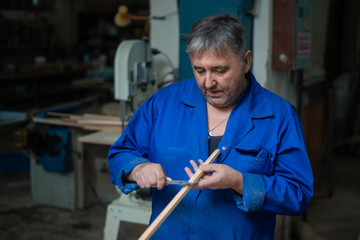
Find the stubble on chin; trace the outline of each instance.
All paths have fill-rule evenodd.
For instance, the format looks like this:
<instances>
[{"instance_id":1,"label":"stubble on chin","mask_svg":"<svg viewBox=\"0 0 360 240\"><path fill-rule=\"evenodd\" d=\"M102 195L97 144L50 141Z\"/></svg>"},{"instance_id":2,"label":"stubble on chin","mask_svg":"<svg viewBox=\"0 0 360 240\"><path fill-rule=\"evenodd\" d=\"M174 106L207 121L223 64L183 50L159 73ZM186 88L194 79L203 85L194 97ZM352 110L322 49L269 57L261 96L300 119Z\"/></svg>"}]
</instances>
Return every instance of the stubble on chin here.
<instances>
[{"instance_id":1,"label":"stubble on chin","mask_svg":"<svg viewBox=\"0 0 360 240\"><path fill-rule=\"evenodd\" d=\"M221 108L229 106L231 103L231 98L227 96L224 97L226 98L213 98L208 95L205 92L204 96L207 102L211 105L215 107L219 107Z\"/></svg>"}]
</instances>

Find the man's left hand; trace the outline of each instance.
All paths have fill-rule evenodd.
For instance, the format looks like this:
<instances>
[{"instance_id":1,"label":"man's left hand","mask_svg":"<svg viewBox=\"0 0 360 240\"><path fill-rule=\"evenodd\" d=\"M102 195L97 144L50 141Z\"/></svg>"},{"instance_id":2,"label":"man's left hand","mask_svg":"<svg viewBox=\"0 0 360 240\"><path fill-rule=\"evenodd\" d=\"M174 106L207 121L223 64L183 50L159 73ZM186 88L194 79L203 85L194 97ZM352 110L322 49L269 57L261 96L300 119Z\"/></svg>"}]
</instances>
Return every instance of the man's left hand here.
<instances>
[{"instance_id":1,"label":"man's left hand","mask_svg":"<svg viewBox=\"0 0 360 240\"><path fill-rule=\"evenodd\" d=\"M203 188L218 189L222 189L231 188L237 192L242 195L243 179L242 173L228 166L223 164L213 164L203 165L204 162L201 160L199 160L200 165L198 166L196 162L190 159L190 163L192 166L195 173L199 169L203 171L204 175L200 178L199 183L193 186L193 188L198 188L205 189ZM190 179L194 174L190 168L186 167L185 170Z\"/></svg>"}]
</instances>

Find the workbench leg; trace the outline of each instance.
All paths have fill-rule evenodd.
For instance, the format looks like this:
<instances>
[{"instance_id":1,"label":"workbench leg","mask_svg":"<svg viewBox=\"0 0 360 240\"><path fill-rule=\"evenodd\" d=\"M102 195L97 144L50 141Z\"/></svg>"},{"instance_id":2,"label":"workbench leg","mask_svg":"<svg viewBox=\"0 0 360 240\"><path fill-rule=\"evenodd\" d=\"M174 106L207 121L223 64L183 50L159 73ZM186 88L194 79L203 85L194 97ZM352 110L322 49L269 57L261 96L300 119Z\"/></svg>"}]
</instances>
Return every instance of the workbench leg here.
<instances>
[{"instance_id":1,"label":"workbench leg","mask_svg":"<svg viewBox=\"0 0 360 240\"><path fill-rule=\"evenodd\" d=\"M120 227L120 220L121 220L120 216L121 210L115 206L111 205L108 205L107 210L105 226L104 233L104 240L117 240L118 234Z\"/></svg>"},{"instance_id":2,"label":"workbench leg","mask_svg":"<svg viewBox=\"0 0 360 240\"><path fill-rule=\"evenodd\" d=\"M107 211L104 232L104 240L117 240L118 238L120 227L120 222L123 221L140 224L148 225L150 219L151 213L151 204L145 203L148 202L144 200L137 202L131 200L129 195L122 195L121 198L115 200L107 206Z\"/></svg>"}]
</instances>

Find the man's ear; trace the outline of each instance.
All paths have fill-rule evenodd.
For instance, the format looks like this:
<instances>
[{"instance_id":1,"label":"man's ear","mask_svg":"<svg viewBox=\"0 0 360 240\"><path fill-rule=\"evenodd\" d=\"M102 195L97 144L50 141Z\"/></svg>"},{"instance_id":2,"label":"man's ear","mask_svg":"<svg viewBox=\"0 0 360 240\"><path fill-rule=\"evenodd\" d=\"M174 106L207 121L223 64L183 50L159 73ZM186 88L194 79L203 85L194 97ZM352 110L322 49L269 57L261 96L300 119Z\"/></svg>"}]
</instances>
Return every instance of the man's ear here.
<instances>
[{"instance_id":1,"label":"man's ear","mask_svg":"<svg viewBox=\"0 0 360 240\"><path fill-rule=\"evenodd\" d=\"M249 70L251 65L252 59L252 52L249 50L247 50L244 56L245 74L246 72L247 74Z\"/></svg>"}]
</instances>

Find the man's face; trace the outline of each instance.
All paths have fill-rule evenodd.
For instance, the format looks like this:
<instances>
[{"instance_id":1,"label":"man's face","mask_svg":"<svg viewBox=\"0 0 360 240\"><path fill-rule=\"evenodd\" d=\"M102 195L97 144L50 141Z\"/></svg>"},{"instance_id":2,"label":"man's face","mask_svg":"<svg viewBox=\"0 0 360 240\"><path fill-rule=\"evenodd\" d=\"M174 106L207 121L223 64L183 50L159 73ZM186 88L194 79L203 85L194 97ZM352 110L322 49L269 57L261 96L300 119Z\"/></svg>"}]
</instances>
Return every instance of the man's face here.
<instances>
[{"instance_id":1,"label":"man's face","mask_svg":"<svg viewBox=\"0 0 360 240\"><path fill-rule=\"evenodd\" d=\"M251 52L247 50L243 63L239 58L228 51L220 55L209 51L207 51L198 56L194 56L190 59L193 67L193 71L198 85L208 103L213 106L220 108L231 107L235 104L246 84L245 73L249 70L251 62Z\"/></svg>"}]
</instances>

